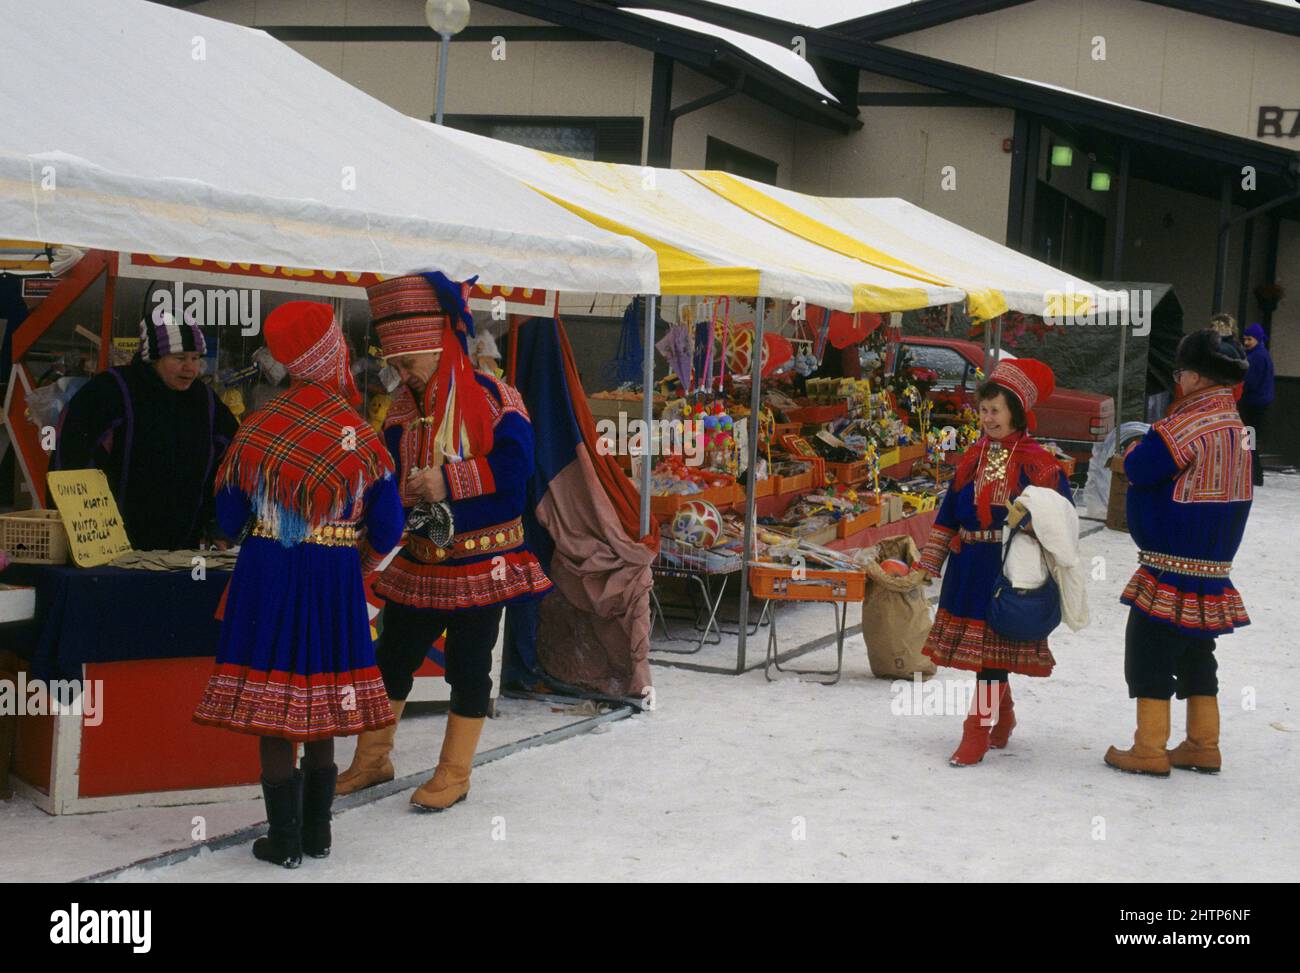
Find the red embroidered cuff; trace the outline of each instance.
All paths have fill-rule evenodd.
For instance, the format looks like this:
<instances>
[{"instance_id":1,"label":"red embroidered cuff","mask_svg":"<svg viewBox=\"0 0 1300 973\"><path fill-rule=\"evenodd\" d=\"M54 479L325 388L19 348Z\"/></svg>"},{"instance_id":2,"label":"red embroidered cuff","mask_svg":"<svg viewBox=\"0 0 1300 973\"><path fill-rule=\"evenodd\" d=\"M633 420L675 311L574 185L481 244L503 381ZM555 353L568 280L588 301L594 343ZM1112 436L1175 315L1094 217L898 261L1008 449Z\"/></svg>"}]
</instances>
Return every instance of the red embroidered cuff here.
<instances>
[{"instance_id":1,"label":"red embroidered cuff","mask_svg":"<svg viewBox=\"0 0 1300 973\"><path fill-rule=\"evenodd\" d=\"M480 457L457 463L447 463L442 468L446 479L449 497L455 501L495 492L495 485L491 469L485 457Z\"/></svg>"},{"instance_id":2,"label":"red embroidered cuff","mask_svg":"<svg viewBox=\"0 0 1300 973\"><path fill-rule=\"evenodd\" d=\"M361 568L363 575L376 571L384 556L377 553L374 548L370 545L367 539L363 539L360 543L358 548L361 562Z\"/></svg>"},{"instance_id":3,"label":"red embroidered cuff","mask_svg":"<svg viewBox=\"0 0 1300 973\"><path fill-rule=\"evenodd\" d=\"M918 562L923 569L933 576L939 575L949 552L949 546L956 530L935 525L932 529L922 550Z\"/></svg>"}]
</instances>

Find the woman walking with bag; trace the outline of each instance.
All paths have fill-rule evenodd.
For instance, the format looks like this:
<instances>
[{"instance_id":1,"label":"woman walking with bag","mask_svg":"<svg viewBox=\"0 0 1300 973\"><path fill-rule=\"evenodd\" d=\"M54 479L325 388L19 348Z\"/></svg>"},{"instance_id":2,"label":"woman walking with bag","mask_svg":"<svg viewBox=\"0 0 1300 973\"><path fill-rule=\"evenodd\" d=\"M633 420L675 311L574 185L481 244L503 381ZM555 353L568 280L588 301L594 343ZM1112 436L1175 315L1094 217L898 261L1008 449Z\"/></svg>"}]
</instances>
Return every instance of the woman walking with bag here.
<instances>
[{"instance_id":1,"label":"woman walking with bag","mask_svg":"<svg viewBox=\"0 0 1300 973\"><path fill-rule=\"evenodd\" d=\"M1028 434L1034 425L1033 405L1054 391L1055 377L1047 365L1032 359L1011 359L1000 362L977 392L983 436L963 454L920 558L921 567L937 578L947 560L937 614L923 652L940 665L977 672L975 699L965 722L961 742L949 763L962 768L979 763L989 748L1004 748L1016 723L1007 674L1049 676L1055 664L1046 639L1020 640L1008 638L988 628L989 602L1002 573L1002 531L1011 505L1025 488L1032 485L1054 489L1070 499L1070 485L1056 459Z\"/></svg>"},{"instance_id":2,"label":"woman walking with bag","mask_svg":"<svg viewBox=\"0 0 1300 973\"><path fill-rule=\"evenodd\" d=\"M217 516L231 537L247 529L226 600L216 669L193 718L197 722L261 736L262 785L270 832L252 846L256 858L292 869L305 853L316 858L330 854L330 821L337 774L332 738L390 726L395 722L376 662L362 584L363 571L372 570L401 537L404 520L388 450L355 410L361 401L351 377L345 340L329 305L292 301L271 312L264 325L267 348L289 370L291 385L243 422L217 475ZM303 771L294 768L297 742L304 743Z\"/></svg>"}]
</instances>

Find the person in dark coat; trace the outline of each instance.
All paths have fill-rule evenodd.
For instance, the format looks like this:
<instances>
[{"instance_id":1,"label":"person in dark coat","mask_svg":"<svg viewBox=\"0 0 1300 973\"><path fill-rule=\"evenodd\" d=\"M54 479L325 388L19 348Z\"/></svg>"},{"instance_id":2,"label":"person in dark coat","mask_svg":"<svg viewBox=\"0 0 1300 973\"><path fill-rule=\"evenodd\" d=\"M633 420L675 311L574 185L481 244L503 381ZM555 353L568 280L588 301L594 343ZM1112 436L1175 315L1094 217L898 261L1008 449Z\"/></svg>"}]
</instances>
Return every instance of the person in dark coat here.
<instances>
[{"instance_id":1,"label":"person in dark coat","mask_svg":"<svg viewBox=\"0 0 1300 973\"><path fill-rule=\"evenodd\" d=\"M143 320L140 349L130 365L109 369L91 378L73 397L60 421L51 470L102 469L106 474L132 547L137 550L177 550L197 548L202 539L216 539L213 478L239 422L208 386L198 380L206 347L200 328L175 322L169 314L159 321Z\"/></svg>"},{"instance_id":2,"label":"person in dark coat","mask_svg":"<svg viewBox=\"0 0 1300 973\"><path fill-rule=\"evenodd\" d=\"M1274 366L1267 347L1267 337L1262 326L1257 323L1246 328L1243 340L1249 364L1241 397L1238 406L1243 423L1254 430L1252 479L1255 486L1263 485L1263 466L1260 460L1259 448L1268 410L1274 398Z\"/></svg>"}]
</instances>

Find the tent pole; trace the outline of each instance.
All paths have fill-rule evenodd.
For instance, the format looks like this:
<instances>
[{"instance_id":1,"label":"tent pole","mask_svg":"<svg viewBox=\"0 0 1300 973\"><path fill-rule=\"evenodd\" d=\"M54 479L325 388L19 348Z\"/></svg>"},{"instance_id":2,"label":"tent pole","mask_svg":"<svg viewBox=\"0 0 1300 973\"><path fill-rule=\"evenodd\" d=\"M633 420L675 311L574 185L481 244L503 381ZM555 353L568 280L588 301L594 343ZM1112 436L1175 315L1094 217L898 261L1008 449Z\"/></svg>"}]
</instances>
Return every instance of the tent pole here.
<instances>
[{"instance_id":1,"label":"tent pole","mask_svg":"<svg viewBox=\"0 0 1300 973\"><path fill-rule=\"evenodd\" d=\"M656 295L650 295L645 298L645 315L643 341L643 363L642 444L641 467L639 475L640 501L640 528L642 538L650 533L651 503L650 489L652 460L650 448L653 400L654 345L656 310Z\"/></svg>"},{"instance_id":2,"label":"tent pole","mask_svg":"<svg viewBox=\"0 0 1300 973\"><path fill-rule=\"evenodd\" d=\"M751 348L751 381L750 414L747 424L747 463L746 490L740 594L736 675L745 672L748 617L750 596L749 575L751 552L753 548L756 518L755 474L758 457L759 417L761 402L760 392L766 299L759 296L756 306L754 338Z\"/></svg>"},{"instance_id":3,"label":"tent pole","mask_svg":"<svg viewBox=\"0 0 1300 973\"><path fill-rule=\"evenodd\" d=\"M984 323L982 338L983 346L982 369L984 374L984 380L988 380L991 373L992 338L993 320L986 320Z\"/></svg>"}]
</instances>

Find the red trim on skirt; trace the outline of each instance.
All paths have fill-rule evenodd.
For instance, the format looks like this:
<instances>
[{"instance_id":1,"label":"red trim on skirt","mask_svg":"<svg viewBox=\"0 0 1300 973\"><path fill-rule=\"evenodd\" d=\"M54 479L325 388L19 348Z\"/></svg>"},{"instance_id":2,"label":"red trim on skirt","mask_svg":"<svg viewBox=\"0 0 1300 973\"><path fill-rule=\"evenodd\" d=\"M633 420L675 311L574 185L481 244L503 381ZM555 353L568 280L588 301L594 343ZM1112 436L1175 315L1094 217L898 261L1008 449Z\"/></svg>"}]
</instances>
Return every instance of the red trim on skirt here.
<instances>
[{"instance_id":1,"label":"red trim on skirt","mask_svg":"<svg viewBox=\"0 0 1300 973\"><path fill-rule=\"evenodd\" d=\"M988 628L983 620L959 617L939 608L922 653L938 664L954 668L977 671L981 669L993 668L1030 676L1049 676L1056 665L1046 639L1034 641L1016 641L1007 639Z\"/></svg>"},{"instance_id":2,"label":"red trim on skirt","mask_svg":"<svg viewBox=\"0 0 1300 973\"><path fill-rule=\"evenodd\" d=\"M1221 596L1182 591L1173 585L1159 581L1149 569L1143 566L1134 573L1121 596L1121 601L1155 620L1169 623L1191 634L1212 637L1231 633L1235 628L1251 624L1239 592L1230 585L1226 585Z\"/></svg>"},{"instance_id":3,"label":"red trim on skirt","mask_svg":"<svg viewBox=\"0 0 1300 973\"><path fill-rule=\"evenodd\" d=\"M396 722L377 666L341 673L321 673L309 676L279 671L268 673L233 664L220 664L215 670L192 719L197 723L255 735L280 737L298 741L315 741L387 727Z\"/></svg>"}]
</instances>

